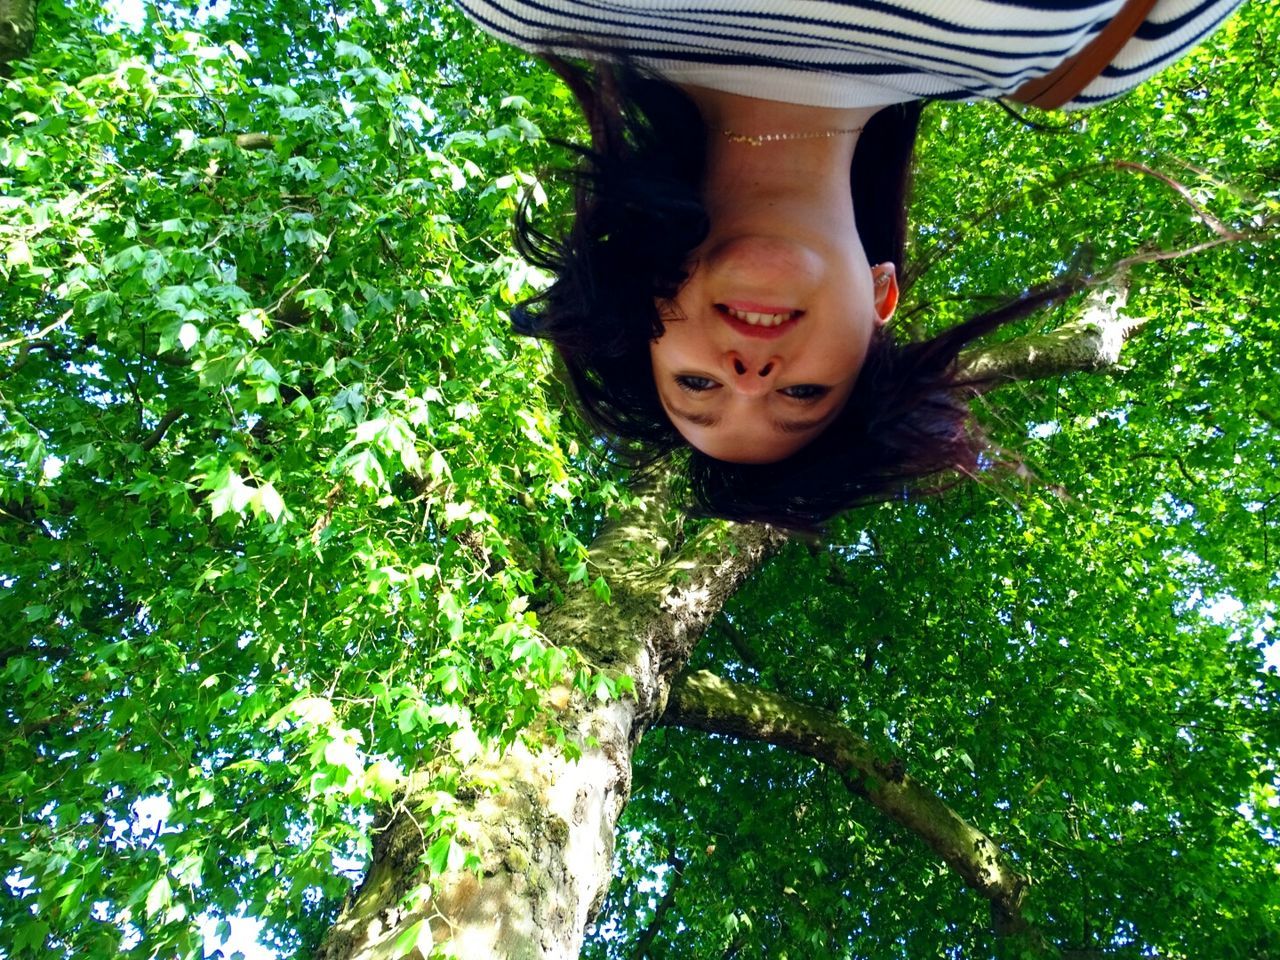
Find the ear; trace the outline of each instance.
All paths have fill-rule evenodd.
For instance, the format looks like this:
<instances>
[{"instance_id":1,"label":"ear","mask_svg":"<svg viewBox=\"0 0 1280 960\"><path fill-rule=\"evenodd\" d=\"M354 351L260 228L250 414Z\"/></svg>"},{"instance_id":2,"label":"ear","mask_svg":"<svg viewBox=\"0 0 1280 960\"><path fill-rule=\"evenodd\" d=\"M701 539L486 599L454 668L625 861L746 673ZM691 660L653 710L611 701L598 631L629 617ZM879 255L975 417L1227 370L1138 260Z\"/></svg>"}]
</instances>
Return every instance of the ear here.
<instances>
[{"instance_id":1,"label":"ear","mask_svg":"<svg viewBox=\"0 0 1280 960\"><path fill-rule=\"evenodd\" d=\"M877 326L883 326L892 316L898 304L899 294L896 277L896 268L892 262L885 262L872 267L875 311L877 315Z\"/></svg>"}]
</instances>

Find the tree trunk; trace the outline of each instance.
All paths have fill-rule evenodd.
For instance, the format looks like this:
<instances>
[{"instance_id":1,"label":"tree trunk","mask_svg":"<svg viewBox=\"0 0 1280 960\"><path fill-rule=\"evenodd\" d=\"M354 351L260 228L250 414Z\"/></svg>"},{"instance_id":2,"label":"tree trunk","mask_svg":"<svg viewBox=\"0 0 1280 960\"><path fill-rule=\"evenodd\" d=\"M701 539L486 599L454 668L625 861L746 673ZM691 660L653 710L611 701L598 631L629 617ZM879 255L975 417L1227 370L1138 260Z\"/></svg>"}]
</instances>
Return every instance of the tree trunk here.
<instances>
[{"instance_id":1,"label":"tree trunk","mask_svg":"<svg viewBox=\"0 0 1280 960\"><path fill-rule=\"evenodd\" d=\"M591 565L603 571L613 595L607 606L586 589L579 589L544 620L543 632L552 643L575 649L598 669L625 674L634 682L635 694L602 702L567 689L557 690L558 718L571 748L548 741L536 750L520 742L501 755L482 750L472 737L473 758L463 766L461 783L500 784L497 792L458 790L462 808L458 833L480 859L480 876L456 869L431 879L431 895L400 902L420 882L419 867L426 842L412 813L429 800L410 786L385 830L376 837L370 873L319 950L321 960L389 958L416 942L419 957L429 942L447 942L461 960L570 960L578 956L586 927L602 905L611 877L615 827L630 794L632 754L643 733L664 712L670 686L706 625L743 580L784 538L779 532L761 526L713 527L666 557L677 523L655 492L633 514L609 525L591 547ZM455 752L467 749L465 732L455 739Z\"/></svg>"},{"instance_id":2,"label":"tree trunk","mask_svg":"<svg viewBox=\"0 0 1280 960\"><path fill-rule=\"evenodd\" d=\"M36 15L37 0L0 0L0 76L7 75L10 62L22 59L28 55L32 47L36 26Z\"/></svg>"}]
</instances>

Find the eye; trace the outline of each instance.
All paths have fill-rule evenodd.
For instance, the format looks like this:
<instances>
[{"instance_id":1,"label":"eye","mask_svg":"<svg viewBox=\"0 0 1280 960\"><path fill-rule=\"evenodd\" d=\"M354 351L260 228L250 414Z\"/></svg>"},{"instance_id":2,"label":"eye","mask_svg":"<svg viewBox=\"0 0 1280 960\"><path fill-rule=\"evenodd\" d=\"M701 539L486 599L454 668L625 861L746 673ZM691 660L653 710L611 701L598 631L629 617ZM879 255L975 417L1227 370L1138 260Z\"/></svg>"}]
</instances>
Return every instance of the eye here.
<instances>
[{"instance_id":1,"label":"eye","mask_svg":"<svg viewBox=\"0 0 1280 960\"><path fill-rule=\"evenodd\" d=\"M674 377L676 384L683 390L693 393L699 393L714 389L721 385L711 378L693 375L678 375Z\"/></svg>"},{"instance_id":2,"label":"eye","mask_svg":"<svg viewBox=\"0 0 1280 960\"><path fill-rule=\"evenodd\" d=\"M811 401L819 399L830 393L831 387L813 384L800 384L783 388L778 392L792 399Z\"/></svg>"}]
</instances>

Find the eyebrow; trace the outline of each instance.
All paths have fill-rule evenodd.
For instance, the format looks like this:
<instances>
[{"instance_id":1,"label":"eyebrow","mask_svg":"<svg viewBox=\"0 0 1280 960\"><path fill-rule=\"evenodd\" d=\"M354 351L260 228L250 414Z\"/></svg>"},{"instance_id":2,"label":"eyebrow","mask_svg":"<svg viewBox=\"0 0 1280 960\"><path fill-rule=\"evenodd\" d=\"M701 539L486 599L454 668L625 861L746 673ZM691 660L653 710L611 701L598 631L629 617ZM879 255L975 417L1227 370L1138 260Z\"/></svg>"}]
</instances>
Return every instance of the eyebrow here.
<instances>
[{"instance_id":1,"label":"eyebrow","mask_svg":"<svg viewBox=\"0 0 1280 960\"><path fill-rule=\"evenodd\" d=\"M773 421L773 426L777 431L788 434L799 434L807 432L825 422L830 418L830 413L819 417L806 420L781 420ZM667 406L668 411L675 417L700 426L713 427L719 424L720 418L712 415L693 413L681 410L673 406Z\"/></svg>"}]
</instances>

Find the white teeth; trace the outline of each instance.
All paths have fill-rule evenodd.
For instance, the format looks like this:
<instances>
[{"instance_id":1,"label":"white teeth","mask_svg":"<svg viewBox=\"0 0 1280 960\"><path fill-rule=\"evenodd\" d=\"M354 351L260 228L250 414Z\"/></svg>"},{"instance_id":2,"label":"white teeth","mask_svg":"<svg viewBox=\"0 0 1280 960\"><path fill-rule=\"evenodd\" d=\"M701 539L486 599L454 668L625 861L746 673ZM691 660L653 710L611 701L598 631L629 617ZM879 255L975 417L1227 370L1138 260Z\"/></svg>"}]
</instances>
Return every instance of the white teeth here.
<instances>
[{"instance_id":1,"label":"white teeth","mask_svg":"<svg viewBox=\"0 0 1280 960\"><path fill-rule=\"evenodd\" d=\"M790 319L792 314L777 314L742 311L727 307L725 309L728 314L751 325L767 327L775 327Z\"/></svg>"}]
</instances>

